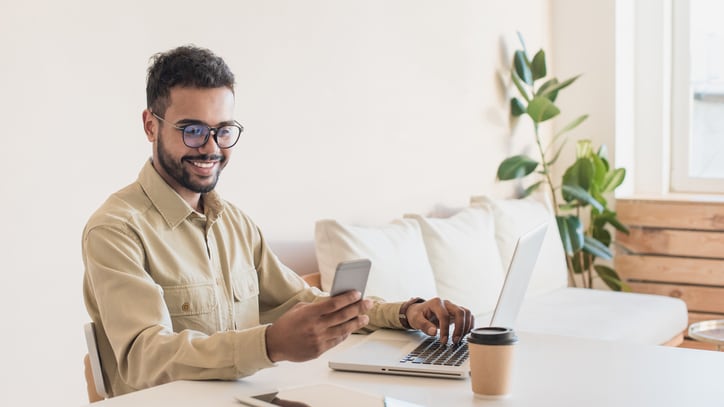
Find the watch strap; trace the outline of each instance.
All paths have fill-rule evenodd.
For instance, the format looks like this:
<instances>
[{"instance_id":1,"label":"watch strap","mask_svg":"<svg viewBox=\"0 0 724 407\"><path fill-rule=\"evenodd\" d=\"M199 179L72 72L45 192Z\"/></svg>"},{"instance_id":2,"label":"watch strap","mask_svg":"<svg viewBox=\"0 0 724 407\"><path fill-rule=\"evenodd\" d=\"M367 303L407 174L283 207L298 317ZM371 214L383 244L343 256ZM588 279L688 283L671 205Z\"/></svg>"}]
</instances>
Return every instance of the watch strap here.
<instances>
[{"instance_id":1,"label":"watch strap","mask_svg":"<svg viewBox=\"0 0 724 407\"><path fill-rule=\"evenodd\" d=\"M406 312L411 305L424 302L425 300L419 297L414 297L402 304L401 308L400 306L398 317L401 324L405 329L412 329L407 318Z\"/></svg>"}]
</instances>

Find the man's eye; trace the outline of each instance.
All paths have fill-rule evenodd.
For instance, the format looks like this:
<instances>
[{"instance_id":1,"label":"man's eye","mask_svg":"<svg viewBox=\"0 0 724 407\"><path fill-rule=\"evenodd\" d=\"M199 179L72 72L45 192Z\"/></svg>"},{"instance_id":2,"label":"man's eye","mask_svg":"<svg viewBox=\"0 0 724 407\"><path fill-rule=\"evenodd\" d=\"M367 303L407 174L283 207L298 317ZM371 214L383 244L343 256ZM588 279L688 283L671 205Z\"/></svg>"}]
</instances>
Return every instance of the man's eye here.
<instances>
[{"instance_id":1,"label":"man's eye","mask_svg":"<svg viewBox=\"0 0 724 407\"><path fill-rule=\"evenodd\" d=\"M190 125L185 127L184 131L188 136L197 137L202 136L205 132L205 126L199 125Z\"/></svg>"},{"instance_id":2,"label":"man's eye","mask_svg":"<svg viewBox=\"0 0 724 407\"><path fill-rule=\"evenodd\" d=\"M229 126L223 126L225 127L221 127L218 131L218 136L223 137L227 137L233 134L233 127Z\"/></svg>"}]
</instances>

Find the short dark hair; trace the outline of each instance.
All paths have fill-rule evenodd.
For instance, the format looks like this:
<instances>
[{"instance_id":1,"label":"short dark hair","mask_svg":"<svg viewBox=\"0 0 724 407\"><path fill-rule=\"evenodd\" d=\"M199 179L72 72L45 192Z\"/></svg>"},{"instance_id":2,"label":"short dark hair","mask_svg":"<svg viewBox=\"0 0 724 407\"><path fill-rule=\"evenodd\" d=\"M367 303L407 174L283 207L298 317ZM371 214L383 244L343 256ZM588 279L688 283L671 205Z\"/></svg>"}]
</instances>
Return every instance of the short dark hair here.
<instances>
[{"instance_id":1,"label":"short dark hair","mask_svg":"<svg viewBox=\"0 0 724 407\"><path fill-rule=\"evenodd\" d=\"M210 88L227 87L234 91L234 75L224 60L208 49L190 45L177 47L171 50L153 55L148 70L146 91L147 101L147 108L160 115L164 115L169 103L170 92L171 88L176 86L185 87Z\"/></svg>"}]
</instances>

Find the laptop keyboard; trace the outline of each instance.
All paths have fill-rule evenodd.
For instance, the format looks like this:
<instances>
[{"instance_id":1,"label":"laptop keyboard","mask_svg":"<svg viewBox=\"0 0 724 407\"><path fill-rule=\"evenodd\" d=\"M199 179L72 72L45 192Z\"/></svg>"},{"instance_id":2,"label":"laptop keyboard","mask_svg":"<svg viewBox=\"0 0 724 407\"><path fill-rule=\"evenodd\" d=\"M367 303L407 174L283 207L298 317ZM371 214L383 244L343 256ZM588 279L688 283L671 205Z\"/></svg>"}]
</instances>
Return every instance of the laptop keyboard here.
<instances>
[{"instance_id":1,"label":"laptop keyboard","mask_svg":"<svg viewBox=\"0 0 724 407\"><path fill-rule=\"evenodd\" d=\"M430 337L426 339L411 352L400 360L401 363L426 364L432 365L455 366L460 366L466 361L469 355L467 343L466 339L461 340L458 344L442 344L437 337Z\"/></svg>"}]
</instances>

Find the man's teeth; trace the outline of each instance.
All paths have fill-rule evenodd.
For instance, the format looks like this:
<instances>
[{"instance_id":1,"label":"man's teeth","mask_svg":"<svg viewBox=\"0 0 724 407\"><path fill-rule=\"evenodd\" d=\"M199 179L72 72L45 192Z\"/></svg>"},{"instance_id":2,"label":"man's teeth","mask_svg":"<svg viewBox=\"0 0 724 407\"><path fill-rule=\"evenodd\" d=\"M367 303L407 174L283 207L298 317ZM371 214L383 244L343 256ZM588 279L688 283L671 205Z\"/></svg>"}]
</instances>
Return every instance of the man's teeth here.
<instances>
[{"instance_id":1,"label":"man's teeth","mask_svg":"<svg viewBox=\"0 0 724 407\"><path fill-rule=\"evenodd\" d=\"M201 162L191 161L192 164L198 167L203 168L210 168L214 166L215 162Z\"/></svg>"}]
</instances>

